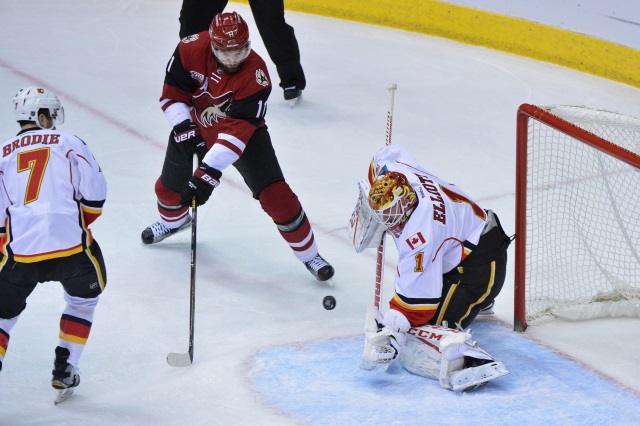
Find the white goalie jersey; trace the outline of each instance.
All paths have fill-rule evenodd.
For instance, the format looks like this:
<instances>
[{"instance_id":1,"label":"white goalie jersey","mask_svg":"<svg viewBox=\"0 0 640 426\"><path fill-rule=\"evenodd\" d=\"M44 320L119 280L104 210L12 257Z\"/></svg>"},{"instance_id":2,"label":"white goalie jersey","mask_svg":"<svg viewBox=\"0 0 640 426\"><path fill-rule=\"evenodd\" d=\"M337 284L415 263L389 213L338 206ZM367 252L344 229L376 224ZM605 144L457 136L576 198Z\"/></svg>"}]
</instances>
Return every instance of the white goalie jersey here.
<instances>
[{"instance_id":1,"label":"white goalie jersey","mask_svg":"<svg viewBox=\"0 0 640 426\"><path fill-rule=\"evenodd\" d=\"M365 324L365 345L360 367L365 370L386 369L396 358L406 370L418 375L438 380L443 388L458 391L470 390L509 373L502 363L496 360L472 341L470 332L429 324L439 306L443 287L443 275L457 267L475 248L486 226L492 223L492 213L481 208L469 196L454 185L438 178L421 167L413 157L400 145L390 145L377 152L370 165L368 183L359 182L359 199L348 227L350 237L357 252L380 243L379 228L376 224L376 216L393 237L398 251L398 262L395 279L395 294L390 302L390 308L384 316L373 306L369 307ZM385 192L394 194L397 210L387 207L374 211L372 205L383 205L374 198ZM413 198L405 202L412 210L404 223L393 219L407 213L402 208L403 194L412 194ZM394 175L402 175L403 183L399 185L387 177ZM387 218L378 216L380 211L384 211ZM374 185L374 191L366 190ZM412 192L405 188L411 186Z\"/></svg>"},{"instance_id":2,"label":"white goalie jersey","mask_svg":"<svg viewBox=\"0 0 640 426\"><path fill-rule=\"evenodd\" d=\"M435 176L421 167L415 158L400 145L393 144L378 151L372 160L369 171L369 184L385 171L402 172L417 195L418 204L400 233L388 232L393 236L399 255L395 284L396 294L391 301L391 306L405 315L412 325L427 323L437 309L442 292L443 275L457 266L468 256L479 240L487 221L487 212L456 186ZM381 231L374 224L364 227L373 221L362 214L368 207L367 199L361 188L359 201L350 222L349 232L357 251L380 244L380 239L376 233ZM352 224L360 225L359 229Z\"/></svg>"},{"instance_id":3,"label":"white goalie jersey","mask_svg":"<svg viewBox=\"0 0 640 426\"><path fill-rule=\"evenodd\" d=\"M98 164L86 144L74 135L49 129L28 129L2 144L2 155L0 159L0 232L3 254L12 256L18 262L29 263L52 258L65 257L82 251L93 241L88 225L101 214L107 191L106 180Z\"/></svg>"}]
</instances>

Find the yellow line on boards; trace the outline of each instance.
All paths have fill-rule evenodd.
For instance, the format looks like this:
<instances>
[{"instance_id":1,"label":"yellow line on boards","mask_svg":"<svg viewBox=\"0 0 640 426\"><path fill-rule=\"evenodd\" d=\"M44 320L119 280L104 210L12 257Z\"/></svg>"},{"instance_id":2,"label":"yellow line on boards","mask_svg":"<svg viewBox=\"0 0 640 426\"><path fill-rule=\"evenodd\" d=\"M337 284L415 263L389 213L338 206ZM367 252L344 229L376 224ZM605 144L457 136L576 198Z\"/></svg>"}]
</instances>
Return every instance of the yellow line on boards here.
<instances>
[{"instance_id":1,"label":"yellow line on boards","mask_svg":"<svg viewBox=\"0 0 640 426\"><path fill-rule=\"evenodd\" d=\"M568 67L640 88L640 50L601 40L591 36L580 34L525 20L432 0L285 0L286 10L302 12L405 30L445 38L470 44L482 46ZM241 3L248 4L248 0L231 0Z\"/></svg>"}]
</instances>

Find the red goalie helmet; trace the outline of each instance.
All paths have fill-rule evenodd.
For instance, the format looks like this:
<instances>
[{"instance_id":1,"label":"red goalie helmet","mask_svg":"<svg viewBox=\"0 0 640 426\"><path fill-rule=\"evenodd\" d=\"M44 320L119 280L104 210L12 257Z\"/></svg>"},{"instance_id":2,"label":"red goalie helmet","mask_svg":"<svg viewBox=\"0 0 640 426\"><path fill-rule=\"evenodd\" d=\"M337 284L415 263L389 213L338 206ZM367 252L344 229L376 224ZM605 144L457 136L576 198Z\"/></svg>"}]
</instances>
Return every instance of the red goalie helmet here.
<instances>
[{"instance_id":1,"label":"red goalie helmet","mask_svg":"<svg viewBox=\"0 0 640 426\"><path fill-rule=\"evenodd\" d=\"M377 221L391 228L406 221L417 204L418 200L415 192L403 174L397 172L386 171L376 178L369 192L368 201L371 208Z\"/></svg>"},{"instance_id":2,"label":"red goalie helmet","mask_svg":"<svg viewBox=\"0 0 640 426\"><path fill-rule=\"evenodd\" d=\"M209 28L211 43L213 54L226 71L231 72L235 72L243 61L246 60L250 52L249 30L247 24L240 15L235 12L229 13L222 13L215 16Z\"/></svg>"}]
</instances>

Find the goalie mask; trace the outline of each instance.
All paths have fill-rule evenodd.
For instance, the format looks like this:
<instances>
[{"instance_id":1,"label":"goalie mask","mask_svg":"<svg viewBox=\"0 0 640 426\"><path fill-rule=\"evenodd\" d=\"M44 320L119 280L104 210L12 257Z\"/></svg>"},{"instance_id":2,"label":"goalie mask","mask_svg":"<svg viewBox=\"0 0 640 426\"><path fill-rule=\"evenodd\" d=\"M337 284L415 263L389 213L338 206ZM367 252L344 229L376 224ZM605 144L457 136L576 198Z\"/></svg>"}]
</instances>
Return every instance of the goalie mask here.
<instances>
[{"instance_id":1,"label":"goalie mask","mask_svg":"<svg viewBox=\"0 0 640 426\"><path fill-rule=\"evenodd\" d=\"M387 171L377 177L369 191L368 202L372 210L376 220L389 228L391 228L406 221L417 204L418 200L415 192L403 174L397 172Z\"/></svg>"},{"instance_id":2,"label":"goalie mask","mask_svg":"<svg viewBox=\"0 0 640 426\"><path fill-rule=\"evenodd\" d=\"M240 66L248 57L251 49L250 44L248 26L241 16L235 12L230 13L221 13L215 16L209 28L212 52L224 70L232 73L238 70Z\"/></svg>"},{"instance_id":3,"label":"goalie mask","mask_svg":"<svg viewBox=\"0 0 640 426\"><path fill-rule=\"evenodd\" d=\"M26 121L33 122L40 126L38 119L38 115L45 109L52 121L52 129L57 124L64 124L64 110L57 96L45 89L38 87L28 87L19 90L13 99L14 109L14 114L17 121Z\"/></svg>"}]
</instances>

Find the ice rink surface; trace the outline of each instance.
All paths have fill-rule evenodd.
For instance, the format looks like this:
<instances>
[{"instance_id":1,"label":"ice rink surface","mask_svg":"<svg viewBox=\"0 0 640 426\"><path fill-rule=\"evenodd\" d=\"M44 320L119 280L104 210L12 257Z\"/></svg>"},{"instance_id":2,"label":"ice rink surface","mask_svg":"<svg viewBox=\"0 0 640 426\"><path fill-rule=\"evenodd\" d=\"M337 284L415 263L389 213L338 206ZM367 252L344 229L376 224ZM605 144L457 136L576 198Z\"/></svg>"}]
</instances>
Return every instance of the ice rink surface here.
<instances>
[{"instance_id":1,"label":"ice rink surface","mask_svg":"<svg viewBox=\"0 0 640 426\"><path fill-rule=\"evenodd\" d=\"M385 372L366 373L358 369L366 307L373 299L375 252L355 253L344 231L357 197L357 181L365 176L371 155L384 144L388 83L396 83L393 141L407 147L428 170L472 193L479 204L498 213L507 232L514 232L515 115L520 103L586 105L640 116L639 89L549 64L418 34L287 11L287 20L296 30L308 83L302 103L292 111L283 99L275 69L268 59L247 5L230 4L250 22L253 48L266 58L274 85L266 120L287 180L298 195L312 223L321 254L336 267L335 290L316 282L290 251L234 169L226 170L210 201L199 210L195 363L187 368L168 367L165 354L188 350L190 235L185 232L151 248L140 243L140 232L157 219L153 187L161 168L170 128L158 105L166 64L178 41L178 2L165 0L90 2L63 0L55 2L3 0L0 25L3 47L0 51L0 139L10 139L18 130L11 111L11 98L20 87L42 84L60 96L68 118L61 129L78 135L90 145L110 184L103 216L92 227L107 261L108 285L97 308L92 333L80 364L82 383L70 400L54 408L50 376L60 314L64 306L61 287L55 282L38 286L13 331L0 379L0 425L30 425L379 425L457 424L483 418L486 424L631 425L639 412L640 374L635 355L640 343L639 319L606 319L575 323L556 320L531 328L523 335L512 332L513 292L512 262L492 320L476 323L475 339L513 372L474 393L455 394L397 367ZM392 295L395 247L388 245L384 301ZM322 297L333 294L338 304L333 312L322 309Z\"/></svg>"}]
</instances>

